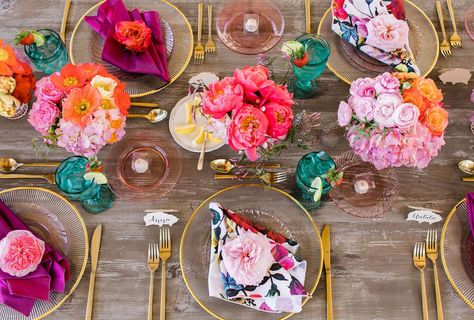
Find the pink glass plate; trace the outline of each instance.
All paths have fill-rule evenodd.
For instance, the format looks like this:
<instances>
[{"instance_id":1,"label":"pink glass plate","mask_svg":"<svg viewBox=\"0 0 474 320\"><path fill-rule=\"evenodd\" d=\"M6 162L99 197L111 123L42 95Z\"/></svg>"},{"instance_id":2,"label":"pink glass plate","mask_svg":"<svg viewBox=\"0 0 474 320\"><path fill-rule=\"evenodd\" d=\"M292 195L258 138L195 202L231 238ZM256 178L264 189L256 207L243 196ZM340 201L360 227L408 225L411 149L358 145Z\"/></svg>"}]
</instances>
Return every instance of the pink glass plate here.
<instances>
[{"instance_id":1,"label":"pink glass plate","mask_svg":"<svg viewBox=\"0 0 474 320\"><path fill-rule=\"evenodd\" d=\"M474 39L474 5L472 5L467 12L465 19L465 25L466 31L473 41Z\"/></svg>"}]
</instances>

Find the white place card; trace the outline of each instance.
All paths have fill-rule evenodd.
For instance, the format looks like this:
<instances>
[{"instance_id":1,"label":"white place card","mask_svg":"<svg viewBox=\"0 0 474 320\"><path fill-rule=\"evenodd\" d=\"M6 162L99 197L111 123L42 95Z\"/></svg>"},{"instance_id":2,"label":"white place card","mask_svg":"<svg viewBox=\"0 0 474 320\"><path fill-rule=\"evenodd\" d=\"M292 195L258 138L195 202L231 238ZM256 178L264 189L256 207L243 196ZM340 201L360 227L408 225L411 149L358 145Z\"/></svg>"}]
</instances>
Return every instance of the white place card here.
<instances>
[{"instance_id":1,"label":"white place card","mask_svg":"<svg viewBox=\"0 0 474 320\"><path fill-rule=\"evenodd\" d=\"M416 221L419 223L427 223L431 224L442 221L442 217L438 214L428 210L416 210L409 213L406 219L406 221Z\"/></svg>"},{"instance_id":2,"label":"white place card","mask_svg":"<svg viewBox=\"0 0 474 320\"><path fill-rule=\"evenodd\" d=\"M145 215L144 219L146 226L155 225L157 225L161 227L165 225L171 226L180 220L175 216L162 211L154 211L146 210L147 214Z\"/></svg>"}]
</instances>

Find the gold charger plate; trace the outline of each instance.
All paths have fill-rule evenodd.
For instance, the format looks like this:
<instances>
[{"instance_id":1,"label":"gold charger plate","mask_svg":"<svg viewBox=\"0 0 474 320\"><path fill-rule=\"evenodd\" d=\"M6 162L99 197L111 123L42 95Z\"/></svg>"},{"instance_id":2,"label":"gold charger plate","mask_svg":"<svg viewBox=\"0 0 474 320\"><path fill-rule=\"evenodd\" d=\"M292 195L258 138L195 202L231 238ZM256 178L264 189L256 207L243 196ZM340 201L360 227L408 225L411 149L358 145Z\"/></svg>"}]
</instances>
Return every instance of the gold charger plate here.
<instances>
[{"instance_id":1,"label":"gold charger plate","mask_svg":"<svg viewBox=\"0 0 474 320\"><path fill-rule=\"evenodd\" d=\"M155 76L151 75L128 73L105 62L101 58L103 42L99 35L91 29L84 19L86 16L95 15L99 6L106 1L102 1L91 8L80 18L72 32L69 49L70 59L73 64L92 62L103 64L108 70L112 74L127 84L126 91L133 97L139 97L149 95L162 90L176 80L183 73L190 61L192 54L194 41L191 25L185 16L176 6L165 0L153 1L155 0L124 0L127 9L138 8L141 10L154 10L159 12L168 59L167 58L170 81L167 83Z\"/></svg>"},{"instance_id":2,"label":"gold charger plate","mask_svg":"<svg viewBox=\"0 0 474 320\"><path fill-rule=\"evenodd\" d=\"M472 236L469 225L469 221L467 207L465 199L463 199L453 208L446 219L442 230L440 247L443 266L450 283L458 294L470 307L474 309L474 279L472 279L467 269L468 266L464 263L463 258L466 248L464 248L465 241L467 236Z\"/></svg>"},{"instance_id":3,"label":"gold charger plate","mask_svg":"<svg viewBox=\"0 0 474 320\"><path fill-rule=\"evenodd\" d=\"M49 301L37 300L29 317L24 316L15 310L0 304L0 320L16 320L41 319L49 315L63 304L75 290L81 279L86 268L89 247L87 230L82 217L76 207L62 196L50 190L36 187L19 187L0 191L0 199L18 215L22 218L25 223L39 236L54 248L63 252L69 260L71 268L71 278L66 284L65 293L51 292Z\"/></svg>"},{"instance_id":4,"label":"gold charger plate","mask_svg":"<svg viewBox=\"0 0 474 320\"><path fill-rule=\"evenodd\" d=\"M332 8L330 7L323 16L318 27L318 35L322 36L329 42L331 51L327 64L328 68L339 78L349 84L356 79L363 77L374 77L381 73L390 69L368 56L355 49L349 50L341 37L332 31ZM415 57L416 62L421 71L421 75L426 76L432 71L437 61L439 54L439 39L435 27L427 15L416 5L412 1L405 0L405 7L407 19L410 29L409 39L411 48Z\"/></svg>"},{"instance_id":5,"label":"gold charger plate","mask_svg":"<svg viewBox=\"0 0 474 320\"><path fill-rule=\"evenodd\" d=\"M287 237L296 240L300 245L296 255L307 261L305 287L310 296L314 293L322 273L323 261L322 243L318 227L310 215L301 204L288 194L278 189L257 184L244 184L230 187L219 191L201 203L196 209L190 218L184 230L180 245L180 265L185 283L192 296L204 310L217 319L234 319L237 313L240 319L266 320L273 319L287 319L294 313L282 313L278 314L259 311L209 296L208 289L208 273L211 245L211 218L208 207L210 202L215 201L232 210L239 212L267 229L281 233ZM310 299L306 297L303 301L303 305Z\"/></svg>"}]
</instances>

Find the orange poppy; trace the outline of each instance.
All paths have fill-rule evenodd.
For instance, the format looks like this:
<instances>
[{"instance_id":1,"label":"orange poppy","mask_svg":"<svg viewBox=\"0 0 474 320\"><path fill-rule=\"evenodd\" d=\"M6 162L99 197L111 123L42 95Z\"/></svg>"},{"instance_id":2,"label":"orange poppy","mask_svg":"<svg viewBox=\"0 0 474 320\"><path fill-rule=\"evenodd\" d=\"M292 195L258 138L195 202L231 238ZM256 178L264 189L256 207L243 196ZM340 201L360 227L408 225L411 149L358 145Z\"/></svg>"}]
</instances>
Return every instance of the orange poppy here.
<instances>
[{"instance_id":1,"label":"orange poppy","mask_svg":"<svg viewBox=\"0 0 474 320\"><path fill-rule=\"evenodd\" d=\"M24 72L15 74L16 85L15 89L12 94L16 98L22 103L26 103L30 100L32 95L32 91L35 87L35 79L32 71L29 65L23 62L20 62L21 67L24 69Z\"/></svg>"},{"instance_id":2,"label":"orange poppy","mask_svg":"<svg viewBox=\"0 0 474 320\"><path fill-rule=\"evenodd\" d=\"M131 100L130 102L130 97L125 91L125 84L121 83L118 83L114 90L114 97L115 103L118 107L123 116L128 114L128 109L130 108Z\"/></svg>"},{"instance_id":3,"label":"orange poppy","mask_svg":"<svg viewBox=\"0 0 474 320\"><path fill-rule=\"evenodd\" d=\"M17 72L17 71L21 71L21 68L16 57L12 47L6 44L0 39L0 75L9 76L10 76Z\"/></svg>"},{"instance_id":4,"label":"orange poppy","mask_svg":"<svg viewBox=\"0 0 474 320\"><path fill-rule=\"evenodd\" d=\"M72 90L68 96L64 99L63 104L63 117L66 121L70 121L74 123L83 128L92 120L92 116L93 112L99 108L101 104L101 97L99 91L95 88L90 85L87 85L83 88L76 88Z\"/></svg>"},{"instance_id":5,"label":"orange poppy","mask_svg":"<svg viewBox=\"0 0 474 320\"><path fill-rule=\"evenodd\" d=\"M76 66L81 70L81 74L83 75L83 80L86 82L90 82L99 72L101 66L93 63L86 63Z\"/></svg>"},{"instance_id":6,"label":"orange poppy","mask_svg":"<svg viewBox=\"0 0 474 320\"><path fill-rule=\"evenodd\" d=\"M80 68L72 64L68 64L63 67L59 74L54 72L50 77L51 81L57 88L66 93L68 93L75 88L79 88L83 86L85 82L84 77L82 73Z\"/></svg>"}]
</instances>

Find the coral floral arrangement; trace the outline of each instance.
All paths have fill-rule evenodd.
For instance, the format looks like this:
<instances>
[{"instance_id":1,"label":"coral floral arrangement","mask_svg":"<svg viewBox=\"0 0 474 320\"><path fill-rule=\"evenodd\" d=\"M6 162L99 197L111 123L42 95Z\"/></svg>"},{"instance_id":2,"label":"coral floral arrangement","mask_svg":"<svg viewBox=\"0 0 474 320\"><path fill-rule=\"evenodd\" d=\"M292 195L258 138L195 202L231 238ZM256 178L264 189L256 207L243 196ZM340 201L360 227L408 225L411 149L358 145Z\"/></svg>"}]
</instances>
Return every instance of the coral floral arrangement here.
<instances>
[{"instance_id":1,"label":"coral floral arrangement","mask_svg":"<svg viewBox=\"0 0 474 320\"><path fill-rule=\"evenodd\" d=\"M38 81L35 93L36 99L29 114L28 122L43 136L45 144L50 147L55 146L63 147L70 152L88 157L95 155L106 145L120 140L125 134L126 117L130 104L130 97L125 91L125 84L107 72L103 66L91 63L76 65L68 64L60 71Z\"/></svg>"},{"instance_id":2,"label":"coral floral arrangement","mask_svg":"<svg viewBox=\"0 0 474 320\"><path fill-rule=\"evenodd\" d=\"M432 158L436 157L441 147L445 144L444 133L448 123L448 114L442 103L443 95L432 80L421 77L413 73L385 73L375 78L360 78L351 84L349 102L342 101L339 106L338 115L338 124L347 129L347 138L355 153L365 161L372 163L378 169L402 166L424 168L428 165Z\"/></svg>"}]
</instances>

